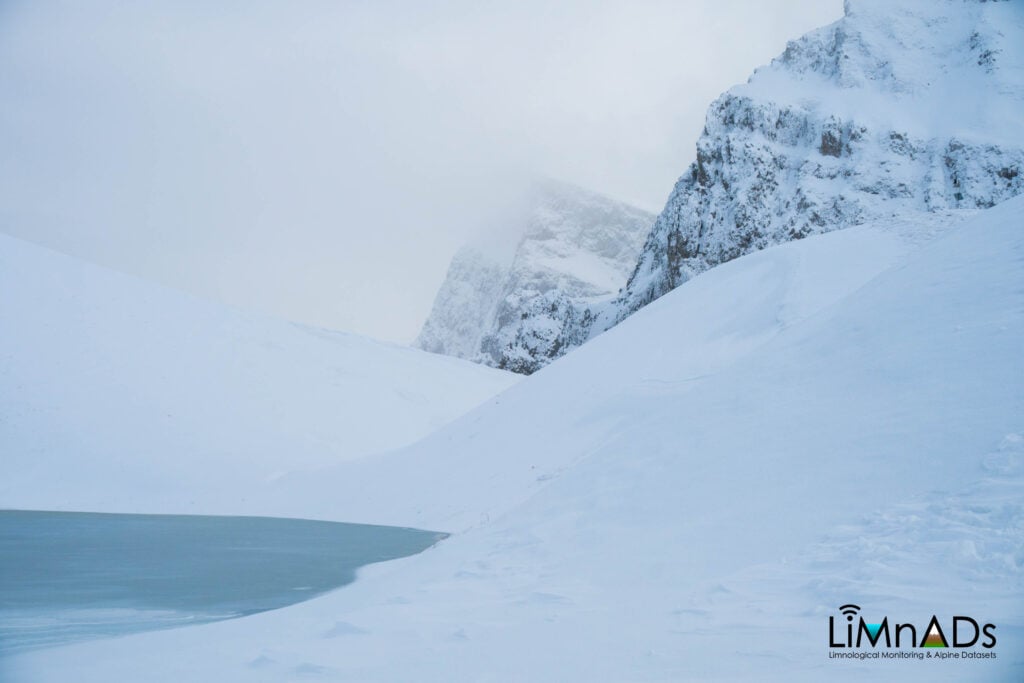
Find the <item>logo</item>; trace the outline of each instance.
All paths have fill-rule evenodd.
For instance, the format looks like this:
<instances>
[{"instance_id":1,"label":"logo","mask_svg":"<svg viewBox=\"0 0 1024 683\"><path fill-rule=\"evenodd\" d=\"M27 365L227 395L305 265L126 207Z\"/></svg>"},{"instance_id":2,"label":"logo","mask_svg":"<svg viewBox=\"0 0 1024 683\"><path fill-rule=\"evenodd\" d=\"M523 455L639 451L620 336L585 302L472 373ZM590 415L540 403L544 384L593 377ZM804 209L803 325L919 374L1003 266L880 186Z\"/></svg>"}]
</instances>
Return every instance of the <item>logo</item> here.
<instances>
[{"instance_id":1,"label":"logo","mask_svg":"<svg viewBox=\"0 0 1024 683\"><path fill-rule=\"evenodd\" d=\"M919 623L892 620L887 616L867 621L861 614L861 606L852 603L839 606L839 616L829 616L829 658L834 659L908 659L993 659L997 656L993 650L997 642L995 624L982 622L970 616L956 615L944 620L934 614L923 626Z\"/></svg>"},{"instance_id":2,"label":"logo","mask_svg":"<svg viewBox=\"0 0 1024 683\"><path fill-rule=\"evenodd\" d=\"M861 608L857 605L851 604L847 604L840 607L841 613L845 615L848 621L852 621L853 619L858 613Z\"/></svg>"}]
</instances>

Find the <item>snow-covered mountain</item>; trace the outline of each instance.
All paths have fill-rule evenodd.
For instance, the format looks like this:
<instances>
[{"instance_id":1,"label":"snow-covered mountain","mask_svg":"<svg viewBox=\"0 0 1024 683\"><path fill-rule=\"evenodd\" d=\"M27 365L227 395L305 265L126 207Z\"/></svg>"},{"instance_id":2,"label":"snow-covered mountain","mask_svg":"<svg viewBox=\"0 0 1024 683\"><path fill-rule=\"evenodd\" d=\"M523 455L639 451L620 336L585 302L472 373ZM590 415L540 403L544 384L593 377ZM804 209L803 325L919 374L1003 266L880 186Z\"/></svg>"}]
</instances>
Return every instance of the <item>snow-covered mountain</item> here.
<instances>
[{"instance_id":1,"label":"snow-covered mountain","mask_svg":"<svg viewBox=\"0 0 1024 683\"><path fill-rule=\"evenodd\" d=\"M409 526L452 532L452 537L420 555L366 568L354 584L292 607L229 621L28 652L1 662L0 678L34 682L362 680L367 681L1021 681L1024 664L1024 353L1024 197L1019 197L1022 2L849 2L845 20L799 40L776 62L718 102L737 101L709 119L707 154L682 181L647 242L640 265L618 304L599 297L592 307L602 324L643 306L585 346L406 447L333 465L325 450L305 467L259 479L240 471L215 483L219 495L244 512ZM457 360L365 349L362 341L196 309L161 294L126 300L124 282L101 286L67 276L66 262L20 267L18 250L0 265L0 320L32 331L14 346L0 347L3 429L52 452L113 450L99 477L73 471L108 510L132 507L142 474L129 468L140 450L158 449L161 460L199 448L207 459L229 444L260 448L264 422L296 426L265 445L266 451L315 449L320 440L345 438L315 397L329 395L338 343L359 350L341 374L369 372L347 404L357 421L368 395L394 410L414 408L426 391L387 402L371 392L446 362L486 382L505 374L475 375ZM913 661L931 649L903 647L899 660L832 660L828 621L848 602L859 605L866 620L917 624L964 615L997 625L994 649L966 648L989 658ZM12 465L0 459L4 496L61 474L36 467L31 452ZM189 443L161 422L183 409L202 436ZM194 511L219 513L228 507L191 480L201 495ZM156 495L150 509L179 512L178 498ZM153 366L169 347L187 362ZM94 414L106 420L97 440L86 427ZM140 433L119 431L144 416ZM490 272L466 266L468 280ZM252 367L280 367L266 377Z\"/></svg>"},{"instance_id":2,"label":"snow-covered mountain","mask_svg":"<svg viewBox=\"0 0 1024 683\"><path fill-rule=\"evenodd\" d=\"M536 184L521 218L508 220L513 228L485 244L465 246L454 258L416 343L419 348L522 373L532 373L566 351L585 341L592 309L616 295L631 274L654 215L574 186L549 180Z\"/></svg>"},{"instance_id":3,"label":"snow-covered mountain","mask_svg":"<svg viewBox=\"0 0 1024 683\"><path fill-rule=\"evenodd\" d=\"M1024 10L1021 2L985 2L954 0L846 0L844 18L790 43L782 55L756 71L746 84L731 88L710 106L695 161L677 183L644 246L640 260L622 297L597 327L607 327L709 267L774 244L854 225L898 211L989 207L1021 192L1024 186Z\"/></svg>"},{"instance_id":4,"label":"snow-covered mountain","mask_svg":"<svg viewBox=\"0 0 1024 683\"><path fill-rule=\"evenodd\" d=\"M1018 681L1024 662L1020 644L1024 590L1024 287L1024 197L981 211L916 212L765 249L698 275L575 352L408 448L278 480L276 498L261 500L263 513L417 526L456 533L427 553L362 570L356 583L308 602L247 618L26 653L6 662L10 680L48 682L221 680L258 683L283 680L447 681ZM850 601L866 616L924 624L932 616L968 615L997 625L996 659L944 661L831 661L827 647L829 617ZM112 481L109 495L124 495Z\"/></svg>"},{"instance_id":5,"label":"snow-covered mountain","mask_svg":"<svg viewBox=\"0 0 1024 683\"><path fill-rule=\"evenodd\" d=\"M506 279L506 270L469 249L457 258L419 341L420 347L529 373L614 325L701 271L765 247L903 212L988 207L1024 191L1024 6L1019 2L884 0L847 0L843 19L790 43L783 54L711 104L694 162L679 180L648 235L623 291L617 298L577 296L571 286L545 276L540 286Z\"/></svg>"},{"instance_id":6,"label":"snow-covered mountain","mask_svg":"<svg viewBox=\"0 0 1024 683\"><path fill-rule=\"evenodd\" d=\"M409 444L513 383L517 376L456 359L242 312L127 276L0 234L0 508L137 512L151 511L243 513L258 491L291 471L314 468Z\"/></svg>"}]
</instances>

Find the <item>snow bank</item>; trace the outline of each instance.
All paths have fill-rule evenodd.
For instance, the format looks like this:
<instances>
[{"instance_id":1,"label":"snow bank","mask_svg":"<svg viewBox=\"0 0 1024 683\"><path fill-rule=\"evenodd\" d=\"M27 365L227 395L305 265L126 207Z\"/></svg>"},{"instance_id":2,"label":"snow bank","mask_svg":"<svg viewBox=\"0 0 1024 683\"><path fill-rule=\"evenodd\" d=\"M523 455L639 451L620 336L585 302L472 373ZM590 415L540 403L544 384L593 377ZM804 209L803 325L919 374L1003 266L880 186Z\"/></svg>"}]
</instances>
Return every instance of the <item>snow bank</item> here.
<instances>
[{"instance_id":1,"label":"snow bank","mask_svg":"<svg viewBox=\"0 0 1024 683\"><path fill-rule=\"evenodd\" d=\"M245 313L197 299L0 235L0 478L0 506L10 508L140 512L246 513L256 492L291 471L317 467L407 445L515 382L513 375L450 358Z\"/></svg>"},{"instance_id":2,"label":"snow bank","mask_svg":"<svg viewBox=\"0 0 1024 683\"><path fill-rule=\"evenodd\" d=\"M743 257L689 281L596 340L412 447L280 482L274 504L355 521L394 522L461 532L420 556L370 568L355 585L305 604L232 622L73 646L21 656L8 663L10 676L25 681L195 680L274 681L313 678L353 681L780 680L1019 680L1024 666L1020 542L1024 526L1022 449L1024 405L1024 236L1018 227L1024 200L1013 199L958 225L927 216L814 237ZM828 616L851 600L872 614L969 613L998 625L998 660L970 662L857 662L828 660Z\"/></svg>"}]
</instances>

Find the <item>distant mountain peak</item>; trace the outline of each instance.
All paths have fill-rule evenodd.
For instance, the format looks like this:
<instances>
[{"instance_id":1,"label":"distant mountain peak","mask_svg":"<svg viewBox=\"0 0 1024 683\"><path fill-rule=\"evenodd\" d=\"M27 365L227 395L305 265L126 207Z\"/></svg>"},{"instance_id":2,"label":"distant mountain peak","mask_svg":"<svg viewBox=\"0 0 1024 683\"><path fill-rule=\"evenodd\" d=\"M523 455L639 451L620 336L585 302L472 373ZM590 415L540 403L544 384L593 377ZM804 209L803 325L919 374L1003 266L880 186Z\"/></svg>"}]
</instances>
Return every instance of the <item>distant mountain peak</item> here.
<instances>
[{"instance_id":1,"label":"distant mountain peak","mask_svg":"<svg viewBox=\"0 0 1024 683\"><path fill-rule=\"evenodd\" d=\"M456 254L415 346L523 373L532 373L571 347L583 342L584 317L594 303L610 300L628 280L654 215L570 184L549 179L538 182L529 190L525 211L488 244L469 244Z\"/></svg>"}]
</instances>

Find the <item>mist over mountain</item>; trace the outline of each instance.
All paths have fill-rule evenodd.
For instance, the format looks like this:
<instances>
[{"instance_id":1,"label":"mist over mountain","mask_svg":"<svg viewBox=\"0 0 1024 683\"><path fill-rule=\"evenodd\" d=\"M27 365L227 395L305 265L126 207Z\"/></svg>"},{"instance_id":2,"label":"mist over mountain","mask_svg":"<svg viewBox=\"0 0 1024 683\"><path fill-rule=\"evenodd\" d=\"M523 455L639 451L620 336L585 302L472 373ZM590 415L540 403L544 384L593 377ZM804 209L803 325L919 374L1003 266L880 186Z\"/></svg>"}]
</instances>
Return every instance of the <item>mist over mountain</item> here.
<instances>
[{"instance_id":1,"label":"mist over mountain","mask_svg":"<svg viewBox=\"0 0 1024 683\"><path fill-rule=\"evenodd\" d=\"M468 248L456 258L417 344L423 348L525 373L536 371L706 269L770 246L899 214L990 207L1024 190L1024 136L1020 112L1024 110L1024 13L1019 3L942 1L931 3L848 0L843 19L791 42L780 56L719 97L708 109L705 128L696 145L696 158L676 184L631 267L627 285L615 299L592 294L552 277L543 285L527 275L503 281L503 271ZM585 228L561 235L562 249L586 252ZM586 211L576 211L573 222L595 221L594 232L606 231L609 225ZM619 232L633 234L631 222ZM459 296L462 287L474 295Z\"/></svg>"},{"instance_id":2,"label":"mist over mountain","mask_svg":"<svg viewBox=\"0 0 1024 683\"><path fill-rule=\"evenodd\" d=\"M518 216L510 217L506 226L500 226L479 242L465 247L455 256L415 345L421 348L523 373L531 373L585 340L592 309L611 300L625 284L655 217L647 212L568 184L547 180L535 185Z\"/></svg>"}]
</instances>

